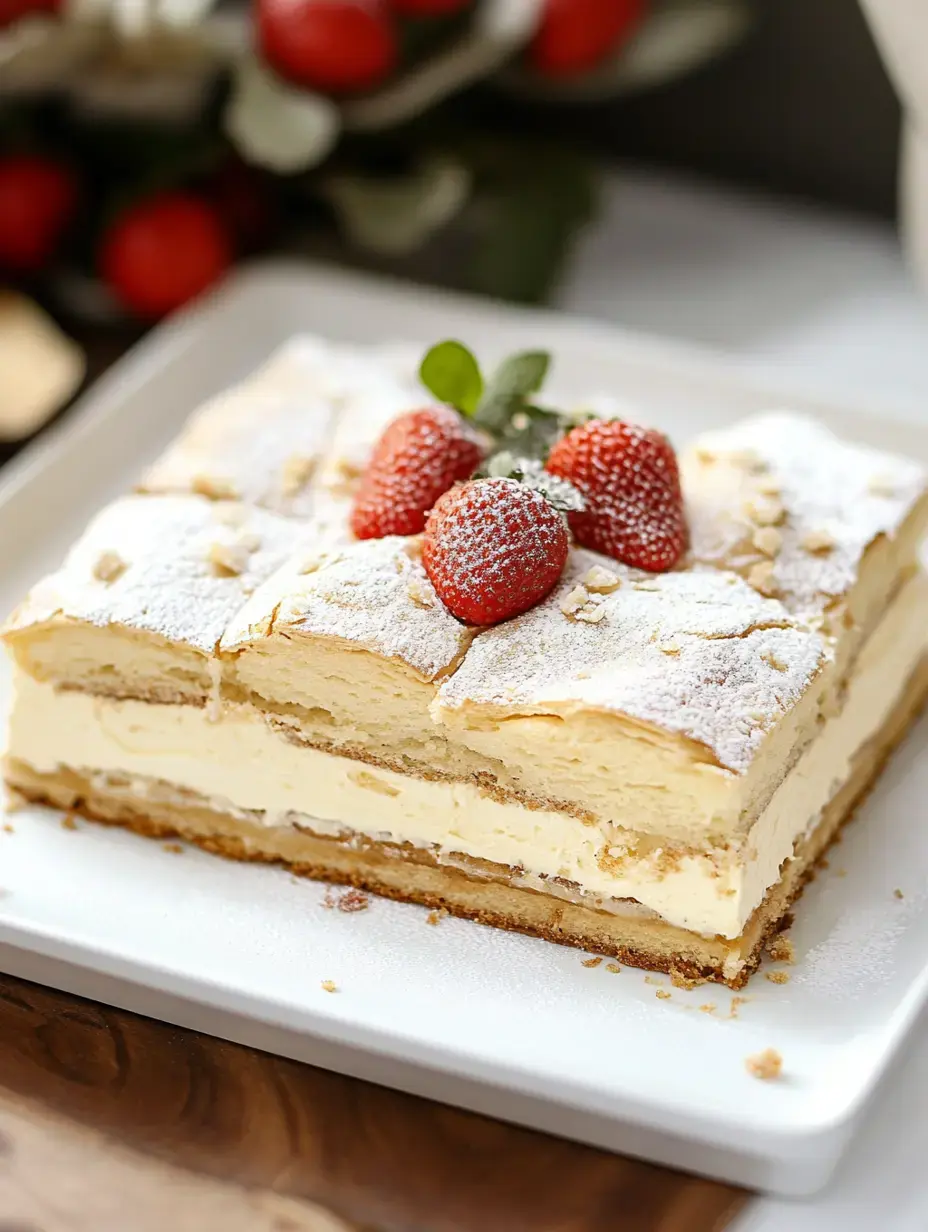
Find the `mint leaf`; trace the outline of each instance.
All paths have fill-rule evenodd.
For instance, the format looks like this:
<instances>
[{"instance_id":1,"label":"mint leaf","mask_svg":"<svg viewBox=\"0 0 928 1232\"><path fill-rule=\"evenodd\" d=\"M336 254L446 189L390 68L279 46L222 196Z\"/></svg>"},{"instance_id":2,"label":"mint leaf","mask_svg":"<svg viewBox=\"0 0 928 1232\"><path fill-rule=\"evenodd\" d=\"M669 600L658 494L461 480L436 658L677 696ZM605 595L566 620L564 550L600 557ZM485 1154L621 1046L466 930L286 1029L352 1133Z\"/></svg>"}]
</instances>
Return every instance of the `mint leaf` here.
<instances>
[{"instance_id":1,"label":"mint leaf","mask_svg":"<svg viewBox=\"0 0 928 1232\"><path fill-rule=\"evenodd\" d=\"M466 416L474 416L484 395L484 383L477 361L471 352L460 342L453 340L445 340L430 348L421 362L419 373L421 382L440 402L448 404Z\"/></svg>"},{"instance_id":2,"label":"mint leaf","mask_svg":"<svg viewBox=\"0 0 928 1232\"><path fill-rule=\"evenodd\" d=\"M502 435L507 432L516 416L529 407L528 397L537 391L543 383L550 365L550 354L541 351L520 353L509 357L501 363L488 384L475 415L475 422L494 435Z\"/></svg>"},{"instance_id":3,"label":"mint leaf","mask_svg":"<svg viewBox=\"0 0 928 1232\"><path fill-rule=\"evenodd\" d=\"M485 398L519 397L524 400L541 388L550 366L551 358L549 353L541 351L533 351L514 354L506 358L495 371L486 392Z\"/></svg>"}]
</instances>

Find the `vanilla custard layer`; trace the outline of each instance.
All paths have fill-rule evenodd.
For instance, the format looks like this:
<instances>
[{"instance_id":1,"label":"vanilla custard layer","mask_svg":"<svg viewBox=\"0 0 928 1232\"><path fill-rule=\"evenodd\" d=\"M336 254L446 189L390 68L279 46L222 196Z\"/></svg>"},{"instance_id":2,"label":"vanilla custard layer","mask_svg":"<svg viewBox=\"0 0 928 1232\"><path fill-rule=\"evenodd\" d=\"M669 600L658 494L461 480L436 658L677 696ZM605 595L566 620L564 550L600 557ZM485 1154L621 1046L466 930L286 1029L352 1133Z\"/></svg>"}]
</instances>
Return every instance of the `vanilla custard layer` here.
<instances>
[{"instance_id":1,"label":"vanilla custard layer","mask_svg":"<svg viewBox=\"0 0 928 1232\"><path fill-rule=\"evenodd\" d=\"M736 938L792 852L795 841L814 824L824 806L848 776L855 752L883 727L914 668L928 649L928 631L924 619L928 585L921 575L907 584L863 649L850 680L842 713L827 721L742 842L708 849L661 846L654 836L635 834L633 817L592 825L566 814L496 800L475 784L421 779L289 742L249 705L230 706L215 723L203 708L98 697L54 687L17 670L9 746L10 756L48 774L59 768L160 780L200 795L222 809L263 812L268 825L302 824L318 833L361 832L375 839L433 847L440 860L456 853L520 868L528 875L566 878L586 893L611 898L633 898L674 925L708 935Z\"/></svg>"}]
</instances>

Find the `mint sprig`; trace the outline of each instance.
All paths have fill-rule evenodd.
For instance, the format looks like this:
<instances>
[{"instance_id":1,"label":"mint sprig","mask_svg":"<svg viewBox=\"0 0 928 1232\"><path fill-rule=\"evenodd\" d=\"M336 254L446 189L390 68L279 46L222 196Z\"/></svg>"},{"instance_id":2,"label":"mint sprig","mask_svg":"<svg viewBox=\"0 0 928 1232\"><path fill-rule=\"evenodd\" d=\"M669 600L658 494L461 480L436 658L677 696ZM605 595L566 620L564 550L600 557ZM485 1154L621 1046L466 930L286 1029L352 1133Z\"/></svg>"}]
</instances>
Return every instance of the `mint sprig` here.
<instances>
[{"instance_id":1,"label":"mint sprig","mask_svg":"<svg viewBox=\"0 0 928 1232\"><path fill-rule=\"evenodd\" d=\"M435 345L427 352L420 367L420 378L425 387L442 402L452 406L491 436L498 443L525 457L544 459L555 441L564 431L559 412L537 405L532 397L540 391L551 365L551 355L543 351L528 351L515 354L504 360L488 379L482 374L477 360L467 347L455 340L446 340Z\"/></svg>"}]
</instances>

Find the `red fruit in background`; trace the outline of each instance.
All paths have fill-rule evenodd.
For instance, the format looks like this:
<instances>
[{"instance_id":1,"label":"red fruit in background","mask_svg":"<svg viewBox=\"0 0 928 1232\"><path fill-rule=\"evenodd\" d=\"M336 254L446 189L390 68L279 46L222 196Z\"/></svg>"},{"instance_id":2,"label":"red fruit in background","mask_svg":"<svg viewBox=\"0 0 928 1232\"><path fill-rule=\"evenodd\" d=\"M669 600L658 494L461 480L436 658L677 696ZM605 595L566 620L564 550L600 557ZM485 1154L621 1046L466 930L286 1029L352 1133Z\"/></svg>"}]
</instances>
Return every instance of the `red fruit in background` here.
<instances>
[{"instance_id":1,"label":"red fruit in background","mask_svg":"<svg viewBox=\"0 0 928 1232\"><path fill-rule=\"evenodd\" d=\"M60 0L0 0L0 28L10 25L25 16L37 13L57 13L60 6Z\"/></svg>"},{"instance_id":2,"label":"red fruit in background","mask_svg":"<svg viewBox=\"0 0 928 1232\"><path fill-rule=\"evenodd\" d=\"M389 535L410 535L422 532L427 515L437 501L453 484L470 476L481 462L484 452L474 432L457 413L444 406L407 412L390 423L379 440L363 477L352 512L351 530L358 539L380 538Z\"/></svg>"},{"instance_id":3,"label":"red fruit in background","mask_svg":"<svg viewBox=\"0 0 928 1232\"><path fill-rule=\"evenodd\" d=\"M589 70L605 59L635 28L646 8L646 0L546 0L541 23L529 48L529 61L541 73L551 76L565 76Z\"/></svg>"},{"instance_id":4,"label":"red fruit in background","mask_svg":"<svg viewBox=\"0 0 928 1232\"><path fill-rule=\"evenodd\" d=\"M327 93L349 93L372 89L389 77L398 60L398 45L392 17L383 0L257 0L257 23L261 49L269 64L284 77L296 83Z\"/></svg>"},{"instance_id":5,"label":"red fruit in background","mask_svg":"<svg viewBox=\"0 0 928 1232\"><path fill-rule=\"evenodd\" d=\"M447 15L461 11L471 4L473 0L389 0L390 6L393 10L403 16L412 17Z\"/></svg>"},{"instance_id":6,"label":"red fruit in background","mask_svg":"<svg viewBox=\"0 0 928 1232\"><path fill-rule=\"evenodd\" d=\"M224 275L232 261L232 247L225 224L214 207L196 195L180 192L165 192L139 203L123 212L104 235L99 255L100 273L120 302L142 317L159 317L179 307L206 289Z\"/></svg>"},{"instance_id":7,"label":"red fruit in background","mask_svg":"<svg viewBox=\"0 0 928 1232\"><path fill-rule=\"evenodd\" d=\"M670 442L658 431L619 421L594 420L572 430L553 447L545 467L551 473L571 482L584 496L586 509L569 515L570 525L578 542L634 567L658 573L673 568L687 548L688 535L676 456Z\"/></svg>"},{"instance_id":8,"label":"red fruit in background","mask_svg":"<svg viewBox=\"0 0 928 1232\"><path fill-rule=\"evenodd\" d=\"M566 525L561 514L538 492L510 478L488 478L455 487L443 495L428 517L422 543L422 563L439 597L452 614L469 625L490 625L513 617L531 608L551 591L560 577L568 556L569 543Z\"/></svg>"},{"instance_id":9,"label":"red fruit in background","mask_svg":"<svg viewBox=\"0 0 928 1232\"><path fill-rule=\"evenodd\" d=\"M78 181L70 169L46 157L21 155L0 158L0 266L21 273L37 272L51 258L76 209L78 194Z\"/></svg>"}]
</instances>

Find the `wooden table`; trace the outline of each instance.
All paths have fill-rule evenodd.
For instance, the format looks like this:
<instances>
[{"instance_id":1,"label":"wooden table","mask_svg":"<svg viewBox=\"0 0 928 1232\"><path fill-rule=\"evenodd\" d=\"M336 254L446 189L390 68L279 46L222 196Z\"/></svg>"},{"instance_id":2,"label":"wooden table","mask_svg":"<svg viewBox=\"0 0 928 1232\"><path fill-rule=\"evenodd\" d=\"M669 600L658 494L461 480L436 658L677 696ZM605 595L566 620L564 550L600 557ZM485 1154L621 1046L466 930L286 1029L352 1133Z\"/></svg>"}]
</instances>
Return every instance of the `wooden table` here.
<instances>
[{"instance_id":1,"label":"wooden table","mask_svg":"<svg viewBox=\"0 0 928 1232\"><path fill-rule=\"evenodd\" d=\"M0 975L0 1232L305 1232L722 1232L749 1197L744 1191L522 1129L178 1028ZM132 337L94 332L87 339L91 377L100 374Z\"/></svg>"}]
</instances>

